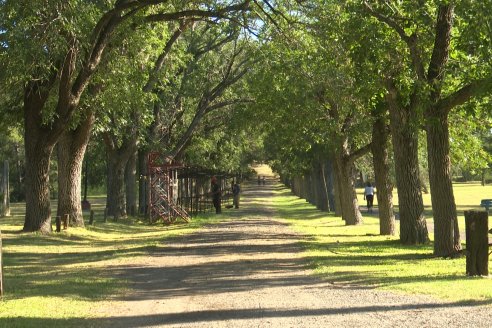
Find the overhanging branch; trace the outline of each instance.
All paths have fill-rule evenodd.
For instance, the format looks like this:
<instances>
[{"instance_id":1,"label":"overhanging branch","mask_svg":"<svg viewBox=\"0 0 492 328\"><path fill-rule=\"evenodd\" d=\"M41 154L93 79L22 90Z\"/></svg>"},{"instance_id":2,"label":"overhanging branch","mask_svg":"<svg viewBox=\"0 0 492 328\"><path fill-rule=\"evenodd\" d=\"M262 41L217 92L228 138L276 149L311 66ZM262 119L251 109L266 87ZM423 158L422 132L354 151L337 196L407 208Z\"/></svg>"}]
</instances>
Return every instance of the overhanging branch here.
<instances>
[{"instance_id":1,"label":"overhanging branch","mask_svg":"<svg viewBox=\"0 0 492 328\"><path fill-rule=\"evenodd\" d=\"M455 107L463 104L472 98L491 92L492 88L492 76L482 79L474 81L465 86L461 88L455 92L440 100L437 105L440 109L447 113L448 112Z\"/></svg>"},{"instance_id":2,"label":"overhanging branch","mask_svg":"<svg viewBox=\"0 0 492 328\"><path fill-rule=\"evenodd\" d=\"M411 58L412 64L419 79L424 81L426 78L425 70L418 45L418 37L416 33L409 35L406 33L402 26L399 25L395 20L390 17L386 16L375 10L372 7L367 1L364 1L364 6L371 16L375 17L379 21L387 25L394 30L407 45L409 49Z\"/></svg>"}]
</instances>

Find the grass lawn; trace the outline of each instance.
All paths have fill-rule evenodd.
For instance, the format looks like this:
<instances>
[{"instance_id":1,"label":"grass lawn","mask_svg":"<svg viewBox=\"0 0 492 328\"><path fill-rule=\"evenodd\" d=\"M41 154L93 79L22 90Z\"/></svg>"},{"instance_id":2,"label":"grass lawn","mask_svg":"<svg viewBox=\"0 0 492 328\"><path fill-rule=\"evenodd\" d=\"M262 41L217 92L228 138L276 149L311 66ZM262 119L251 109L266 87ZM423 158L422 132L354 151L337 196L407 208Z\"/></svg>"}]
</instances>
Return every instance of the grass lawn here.
<instances>
[{"instance_id":1,"label":"grass lawn","mask_svg":"<svg viewBox=\"0 0 492 328\"><path fill-rule=\"evenodd\" d=\"M18 233L22 229L24 204L13 204L11 217L0 219L3 243L4 278L5 294L0 304L0 327L73 327L90 326L90 318L97 316L95 309L110 305L107 297L124 294L127 283L113 276L108 266L131 264L139 257L146 256L150 251L163 246L163 239L190 232L207 223L213 222L214 217L206 215L196 218L189 224L177 224L170 226L157 224L151 226L134 218L111 222L103 223L103 198L90 199L96 214L96 224L85 229L73 228L49 235ZM51 212L55 213L56 207Z\"/></svg>"},{"instance_id":2,"label":"grass lawn","mask_svg":"<svg viewBox=\"0 0 492 328\"><path fill-rule=\"evenodd\" d=\"M432 244L421 246L404 246L399 244L398 237L379 236L379 221L377 217L365 216L363 225L355 226L346 226L340 218L317 210L304 200L290 194L287 189L278 190L274 202L281 218L285 219L298 231L308 236L303 243L307 257L316 273L335 283L340 282L375 286L380 288L414 294L426 294L448 300L492 303L492 282L490 278L477 277L471 278L465 276L465 258L453 259L434 258L432 254ZM463 209L478 209L481 198L492 198L492 186L483 187L477 184L457 184L454 189L459 213L460 229L464 229ZM425 195L424 200L431 225L430 195ZM360 190L360 201L362 201L362 190ZM395 202L397 206L397 196Z\"/></svg>"}]
</instances>

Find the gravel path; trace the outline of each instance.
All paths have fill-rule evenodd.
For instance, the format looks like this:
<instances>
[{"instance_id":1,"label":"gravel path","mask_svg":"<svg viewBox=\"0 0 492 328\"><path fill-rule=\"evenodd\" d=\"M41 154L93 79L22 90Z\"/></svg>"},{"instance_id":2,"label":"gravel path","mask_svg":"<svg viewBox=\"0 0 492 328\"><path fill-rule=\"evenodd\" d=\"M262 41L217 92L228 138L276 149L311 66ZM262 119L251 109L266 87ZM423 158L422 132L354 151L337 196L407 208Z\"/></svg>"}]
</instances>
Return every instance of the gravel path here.
<instances>
[{"instance_id":1,"label":"gravel path","mask_svg":"<svg viewBox=\"0 0 492 328\"><path fill-rule=\"evenodd\" d=\"M101 321L101 326L117 327L320 327L492 327L492 308L489 302L469 304L444 302L427 297L408 296L357 286L330 284L312 275L307 268L297 241L302 238L291 231L288 226L274 219L271 208L255 203L255 197L265 197L272 192L272 185L246 187L243 193L242 209L225 211L233 213L234 219L220 224L208 226L196 233L166 242L167 247L133 266L114 268L114 273L132 281L132 289L124 299L115 300L106 314L108 318Z\"/></svg>"}]
</instances>

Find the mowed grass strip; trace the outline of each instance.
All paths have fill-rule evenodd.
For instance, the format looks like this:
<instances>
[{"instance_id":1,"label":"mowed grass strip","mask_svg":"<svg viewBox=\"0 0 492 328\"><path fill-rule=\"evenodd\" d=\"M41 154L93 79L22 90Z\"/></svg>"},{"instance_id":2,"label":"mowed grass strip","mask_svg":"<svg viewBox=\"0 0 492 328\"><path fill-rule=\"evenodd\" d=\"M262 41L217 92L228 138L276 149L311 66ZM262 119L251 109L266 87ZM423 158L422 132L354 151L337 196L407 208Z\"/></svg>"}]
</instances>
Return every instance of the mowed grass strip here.
<instances>
[{"instance_id":1,"label":"mowed grass strip","mask_svg":"<svg viewBox=\"0 0 492 328\"><path fill-rule=\"evenodd\" d=\"M160 247L164 247L166 238L193 232L204 224L226 218L204 215L193 219L190 224L176 224L168 226L160 224L149 225L135 217L112 222L109 218L107 223L103 223L102 210L102 198L90 199L97 211L95 225L84 228L70 228L66 231L46 235L21 233L24 217L24 204L13 204L11 217L0 219L3 243L4 279L5 294L0 303L0 327L87 327L96 325L97 308L111 305L109 299L127 292L128 282L113 275L112 268L121 265L130 265ZM86 219L90 216L85 212Z\"/></svg>"},{"instance_id":2,"label":"mowed grass strip","mask_svg":"<svg viewBox=\"0 0 492 328\"><path fill-rule=\"evenodd\" d=\"M372 286L379 288L413 294L424 294L447 300L492 303L492 279L488 277L469 277L465 276L466 266L466 258L449 259L437 258L433 256L433 245L409 246L401 245L398 240L399 228L397 220L397 237L379 236L379 220L376 214L369 216L364 213L364 224L357 226L346 226L340 217L321 212L304 200L292 195L288 189L278 190L274 202L280 217L290 223L295 230L306 236L302 243L305 250L305 255L309 260L315 272L331 282ZM464 224L463 209L479 209L480 199L487 195L492 196L492 186L479 187L475 184L461 184L454 187L458 207L460 231L464 234ZM428 226L432 225L432 218L428 218ZM426 208L430 208L430 203L426 204ZM433 232L429 237L433 240ZM429 202L429 197L424 197ZM491 262L488 266L492 269Z\"/></svg>"}]
</instances>

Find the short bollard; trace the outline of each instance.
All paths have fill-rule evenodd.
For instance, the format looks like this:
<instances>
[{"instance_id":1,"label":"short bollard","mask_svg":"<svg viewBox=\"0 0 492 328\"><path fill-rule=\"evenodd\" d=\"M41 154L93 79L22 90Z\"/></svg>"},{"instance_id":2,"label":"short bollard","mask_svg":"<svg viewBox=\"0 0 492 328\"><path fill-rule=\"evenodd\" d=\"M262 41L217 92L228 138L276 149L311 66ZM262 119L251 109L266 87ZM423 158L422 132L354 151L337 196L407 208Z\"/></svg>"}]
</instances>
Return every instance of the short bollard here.
<instances>
[{"instance_id":1,"label":"short bollard","mask_svg":"<svg viewBox=\"0 0 492 328\"><path fill-rule=\"evenodd\" d=\"M470 276L488 276L488 262L489 257L488 248L488 213L484 211L465 211L466 241L466 274Z\"/></svg>"}]
</instances>

